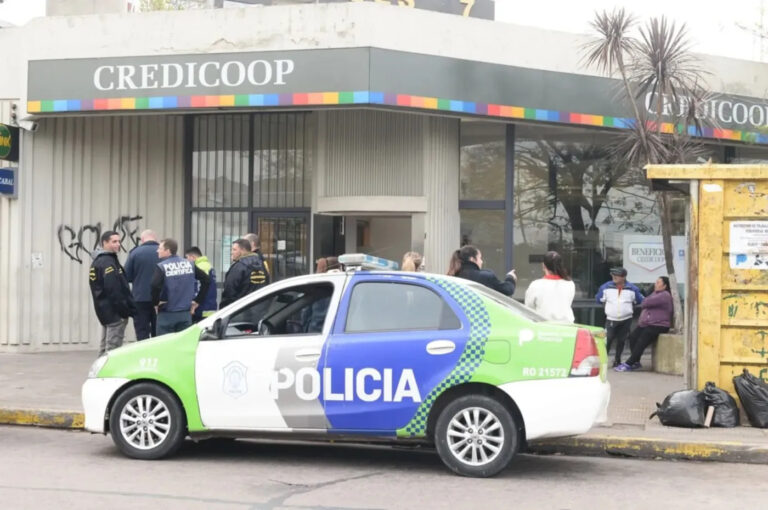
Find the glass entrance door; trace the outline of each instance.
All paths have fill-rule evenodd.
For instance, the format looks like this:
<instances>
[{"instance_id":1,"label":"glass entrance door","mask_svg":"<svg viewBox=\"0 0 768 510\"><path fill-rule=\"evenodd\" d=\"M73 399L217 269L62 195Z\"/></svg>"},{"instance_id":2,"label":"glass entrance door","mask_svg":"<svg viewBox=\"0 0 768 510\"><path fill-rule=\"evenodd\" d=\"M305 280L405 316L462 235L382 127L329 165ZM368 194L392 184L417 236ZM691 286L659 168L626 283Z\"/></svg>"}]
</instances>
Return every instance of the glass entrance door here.
<instances>
[{"instance_id":1,"label":"glass entrance door","mask_svg":"<svg viewBox=\"0 0 768 510\"><path fill-rule=\"evenodd\" d=\"M273 282L290 277L310 273L309 256L310 239L309 234L309 213L277 212L255 212L252 218L252 231L258 233L260 237L261 250Z\"/></svg>"}]
</instances>

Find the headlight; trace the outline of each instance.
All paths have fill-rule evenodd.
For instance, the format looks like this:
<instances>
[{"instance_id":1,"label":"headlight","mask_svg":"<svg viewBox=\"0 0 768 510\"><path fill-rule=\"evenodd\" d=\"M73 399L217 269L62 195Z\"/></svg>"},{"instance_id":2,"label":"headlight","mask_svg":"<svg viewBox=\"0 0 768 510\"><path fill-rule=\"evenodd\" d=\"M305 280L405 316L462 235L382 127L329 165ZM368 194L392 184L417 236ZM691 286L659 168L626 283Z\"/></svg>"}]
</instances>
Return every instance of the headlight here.
<instances>
[{"instance_id":1,"label":"headlight","mask_svg":"<svg viewBox=\"0 0 768 510\"><path fill-rule=\"evenodd\" d=\"M88 378L95 378L104 366L108 359L108 355L103 355L93 362L91 366L88 374Z\"/></svg>"}]
</instances>

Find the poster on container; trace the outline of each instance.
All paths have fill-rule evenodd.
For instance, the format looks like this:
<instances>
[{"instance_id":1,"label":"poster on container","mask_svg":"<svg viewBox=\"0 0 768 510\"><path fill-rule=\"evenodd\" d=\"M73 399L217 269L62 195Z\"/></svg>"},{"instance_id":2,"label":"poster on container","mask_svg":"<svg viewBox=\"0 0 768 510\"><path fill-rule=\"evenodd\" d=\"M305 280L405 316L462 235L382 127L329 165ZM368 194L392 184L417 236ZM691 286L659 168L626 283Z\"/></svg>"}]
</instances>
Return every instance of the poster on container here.
<instances>
[{"instance_id":1,"label":"poster on container","mask_svg":"<svg viewBox=\"0 0 768 510\"><path fill-rule=\"evenodd\" d=\"M623 240L623 264L627 271L627 280L633 283L653 283L660 276L667 276L662 236L636 235L624 235ZM686 268L685 257L687 246L687 240L685 236L672 236L672 247L674 254L673 262L678 283L686 283Z\"/></svg>"},{"instance_id":2,"label":"poster on container","mask_svg":"<svg viewBox=\"0 0 768 510\"><path fill-rule=\"evenodd\" d=\"M730 223L729 261L731 269L751 269L768 270L768 221L735 221Z\"/></svg>"}]
</instances>

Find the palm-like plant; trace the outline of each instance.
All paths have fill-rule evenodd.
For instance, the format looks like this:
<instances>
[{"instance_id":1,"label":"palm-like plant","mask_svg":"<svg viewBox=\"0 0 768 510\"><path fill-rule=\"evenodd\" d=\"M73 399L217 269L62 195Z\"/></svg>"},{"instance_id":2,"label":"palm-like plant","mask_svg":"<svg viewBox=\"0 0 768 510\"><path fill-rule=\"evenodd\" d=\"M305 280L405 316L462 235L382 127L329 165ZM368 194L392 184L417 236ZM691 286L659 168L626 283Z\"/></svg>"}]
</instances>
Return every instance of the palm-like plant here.
<instances>
[{"instance_id":1,"label":"palm-like plant","mask_svg":"<svg viewBox=\"0 0 768 510\"><path fill-rule=\"evenodd\" d=\"M703 145L689 137L689 126L693 126L697 133L702 133L698 114L709 94L702 84L705 72L691 53L684 24L679 26L663 17L651 19L646 25L639 28L639 40L630 34L637 21L622 8L609 12L596 13L592 26L599 36L584 47L585 62L611 76L618 75L622 85L621 100L627 104L634 115L634 120L614 147L615 154L626 164L643 166L649 164L689 162L703 153ZM676 329L681 325L682 310L673 262L671 210L669 192L656 192L661 221L666 267L670 280L675 309ZM649 120L645 109L638 106L649 96L653 119ZM675 127L671 133L663 133L662 120L665 116Z\"/></svg>"}]
</instances>

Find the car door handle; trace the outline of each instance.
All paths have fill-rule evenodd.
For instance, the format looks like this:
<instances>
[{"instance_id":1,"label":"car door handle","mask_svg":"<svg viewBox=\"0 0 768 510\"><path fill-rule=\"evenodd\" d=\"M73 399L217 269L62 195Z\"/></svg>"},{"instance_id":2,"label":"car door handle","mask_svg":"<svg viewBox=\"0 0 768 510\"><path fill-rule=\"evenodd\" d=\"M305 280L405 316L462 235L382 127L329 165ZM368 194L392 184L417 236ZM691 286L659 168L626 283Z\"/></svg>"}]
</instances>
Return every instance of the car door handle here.
<instances>
[{"instance_id":1,"label":"car door handle","mask_svg":"<svg viewBox=\"0 0 768 510\"><path fill-rule=\"evenodd\" d=\"M450 340L435 340L427 343L426 349L429 354L436 355L451 354L455 349L455 343Z\"/></svg>"},{"instance_id":2,"label":"car door handle","mask_svg":"<svg viewBox=\"0 0 768 510\"><path fill-rule=\"evenodd\" d=\"M320 350L309 348L311 349L301 349L295 352L295 358L300 361L313 361L318 360L321 354Z\"/></svg>"}]
</instances>

